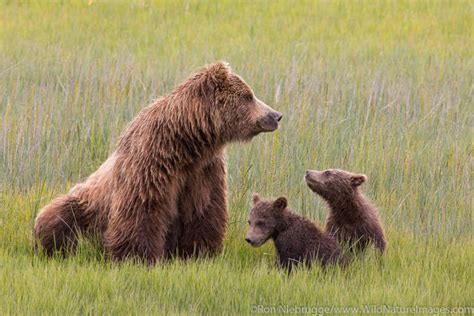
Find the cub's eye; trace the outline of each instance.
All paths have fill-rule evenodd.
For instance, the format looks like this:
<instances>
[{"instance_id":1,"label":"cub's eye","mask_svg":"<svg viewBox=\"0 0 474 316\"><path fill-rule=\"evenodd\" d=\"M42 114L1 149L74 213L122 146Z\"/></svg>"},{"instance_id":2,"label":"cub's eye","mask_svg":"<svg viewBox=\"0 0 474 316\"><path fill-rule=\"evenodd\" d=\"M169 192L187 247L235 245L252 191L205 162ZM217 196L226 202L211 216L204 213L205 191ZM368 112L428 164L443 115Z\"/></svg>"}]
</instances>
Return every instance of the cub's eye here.
<instances>
[{"instance_id":1,"label":"cub's eye","mask_svg":"<svg viewBox=\"0 0 474 316\"><path fill-rule=\"evenodd\" d=\"M257 221L256 224L256 226L262 227L266 224L262 221Z\"/></svg>"},{"instance_id":2,"label":"cub's eye","mask_svg":"<svg viewBox=\"0 0 474 316\"><path fill-rule=\"evenodd\" d=\"M250 219L249 221L248 219L248 224L251 225Z\"/></svg>"},{"instance_id":3,"label":"cub's eye","mask_svg":"<svg viewBox=\"0 0 474 316\"><path fill-rule=\"evenodd\" d=\"M254 98L252 94L248 93L250 94L245 94L244 97L243 97L246 102L252 102Z\"/></svg>"},{"instance_id":4,"label":"cub's eye","mask_svg":"<svg viewBox=\"0 0 474 316\"><path fill-rule=\"evenodd\" d=\"M324 176L328 176L332 173L328 170L327 170L326 171L325 170L323 174Z\"/></svg>"}]
</instances>

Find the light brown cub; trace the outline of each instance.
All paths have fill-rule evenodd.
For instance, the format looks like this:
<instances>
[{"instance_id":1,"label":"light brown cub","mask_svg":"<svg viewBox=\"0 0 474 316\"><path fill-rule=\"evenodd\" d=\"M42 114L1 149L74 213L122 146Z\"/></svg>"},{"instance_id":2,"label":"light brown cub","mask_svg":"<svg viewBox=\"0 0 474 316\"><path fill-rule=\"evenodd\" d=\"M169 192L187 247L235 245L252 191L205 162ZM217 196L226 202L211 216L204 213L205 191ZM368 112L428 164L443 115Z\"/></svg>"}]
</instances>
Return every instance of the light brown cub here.
<instances>
[{"instance_id":1,"label":"light brown cub","mask_svg":"<svg viewBox=\"0 0 474 316\"><path fill-rule=\"evenodd\" d=\"M386 242L382 226L380 222L377 209L361 191L358 187L367 180L367 176L362 174L357 174L338 169L328 169L322 171L310 170L306 172L305 179L307 184L311 190L321 196L327 203L330 210L327 222L326 228L329 233L336 237L341 244L344 243L353 251L363 251L371 242L382 254L386 247Z\"/></svg>"}]
</instances>

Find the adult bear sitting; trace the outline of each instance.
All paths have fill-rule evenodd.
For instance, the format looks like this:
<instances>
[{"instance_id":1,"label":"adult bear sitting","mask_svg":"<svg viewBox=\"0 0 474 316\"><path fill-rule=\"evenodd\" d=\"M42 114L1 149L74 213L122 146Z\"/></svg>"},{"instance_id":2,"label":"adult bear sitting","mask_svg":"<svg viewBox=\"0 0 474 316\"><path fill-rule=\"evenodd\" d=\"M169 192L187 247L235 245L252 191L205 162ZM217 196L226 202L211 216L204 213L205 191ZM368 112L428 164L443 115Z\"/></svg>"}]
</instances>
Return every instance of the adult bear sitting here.
<instances>
[{"instance_id":1,"label":"adult bear sitting","mask_svg":"<svg viewBox=\"0 0 474 316\"><path fill-rule=\"evenodd\" d=\"M184 257L206 253L214 253L221 250L227 226L226 170L224 148L229 142L249 140L261 132L275 131L283 114L275 111L255 97L251 88L223 62L218 62L204 68L181 84L171 93L143 109L128 126L110 157L85 182L75 185L68 194L58 197L42 209L36 219L34 229L36 239L49 256L58 250L64 254L75 251L78 235L99 237L110 256L116 260L136 258L151 265L174 254Z\"/></svg>"}]
</instances>

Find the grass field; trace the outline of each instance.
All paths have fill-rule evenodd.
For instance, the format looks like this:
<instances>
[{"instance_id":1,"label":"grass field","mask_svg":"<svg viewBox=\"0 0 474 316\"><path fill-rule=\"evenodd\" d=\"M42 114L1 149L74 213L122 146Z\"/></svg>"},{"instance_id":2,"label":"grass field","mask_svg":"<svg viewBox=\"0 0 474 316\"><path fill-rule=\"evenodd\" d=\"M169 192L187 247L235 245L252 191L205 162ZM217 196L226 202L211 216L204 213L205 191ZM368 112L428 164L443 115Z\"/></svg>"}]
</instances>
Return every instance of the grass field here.
<instances>
[{"instance_id":1,"label":"grass field","mask_svg":"<svg viewBox=\"0 0 474 316\"><path fill-rule=\"evenodd\" d=\"M0 314L158 314L162 313L237 314L271 310L271 306L345 307L354 309L324 311L332 314L353 313L367 305L446 307L474 306L473 178L474 94L474 1L221 1L217 2L171 1L122 3L95 1L0 1ZM200 66L224 58L253 88L258 97L285 114L278 132L257 136L251 143L228 148L230 224L223 254L212 259L159 265L151 269L134 264L116 265L103 260L101 251L83 241L77 256L63 260L38 257L32 253L32 224L38 209L98 168L111 151L125 125L145 104L166 93ZM243 241L251 192L256 191L268 196L287 195L292 208L323 224L327 210L321 200L309 192L303 180L304 170L338 167L368 174L365 192L379 207L390 245L381 267L372 252L345 271L312 269L287 277L274 267L275 254L271 243L257 250L251 248ZM469 313L468 308L455 311Z\"/></svg>"}]
</instances>

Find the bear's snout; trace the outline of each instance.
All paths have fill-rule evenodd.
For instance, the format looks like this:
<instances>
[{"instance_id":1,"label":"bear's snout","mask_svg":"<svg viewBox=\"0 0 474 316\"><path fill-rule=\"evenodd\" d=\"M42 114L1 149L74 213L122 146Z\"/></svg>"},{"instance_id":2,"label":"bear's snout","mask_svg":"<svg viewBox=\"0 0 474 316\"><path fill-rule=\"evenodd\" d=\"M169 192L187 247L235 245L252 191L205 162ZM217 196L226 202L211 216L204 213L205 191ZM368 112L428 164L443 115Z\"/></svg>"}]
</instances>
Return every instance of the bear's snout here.
<instances>
[{"instance_id":1,"label":"bear's snout","mask_svg":"<svg viewBox=\"0 0 474 316\"><path fill-rule=\"evenodd\" d=\"M314 187L314 186L318 185L320 181L319 176L320 176L320 172L313 170L307 170L305 174L304 179L309 187L313 189Z\"/></svg>"},{"instance_id":2,"label":"bear's snout","mask_svg":"<svg viewBox=\"0 0 474 316\"><path fill-rule=\"evenodd\" d=\"M283 115L283 114L279 112L275 112L274 115L275 120L278 122L280 121Z\"/></svg>"},{"instance_id":3,"label":"bear's snout","mask_svg":"<svg viewBox=\"0 0 474 316\"><path fill-rule=\"evenodd\" d=\"M316 170L307 170L305 173L305 178L312 178L316 180L319 176L320 176L321 172Z\"/></svg>"},{"instance_id":4,"label":"bear's snout","mask_svg":"<svg viewBox=\"0 0 474 316\"><path fill-rule=\"evenodd\" d=\"M245 239L247 243L253 247L259 247L261 244L261 242L257 240L254 240L250 238L246 237Z\"/></svg>"},{"instance_id":5,"label":"bear's snout","mask_svg":"<svg viewBox=\"0 0 474 316\"><path fill-rule=\"evenodd\" d=\"M270 132L275 131L278 127L278 123L281 119L283 115L279 112L275 110L263 102L257 99L256 113L256 123L259 129L258 133L259 132Z\"/></svg>"},{"instance_id":6,"label":"bear's snout","mask_svg":"<svg viewBox=\"0 0 474 316\"><path fill-rule=\"evenodd\" d=\"M259 119L258 119L257 123L260 128L264 131L266 132L270 132L276 130L278 127L278 123L281 119L283 115L279 112L275 111L271 111L264 116Z\"/></svg>"}]
</instances>

